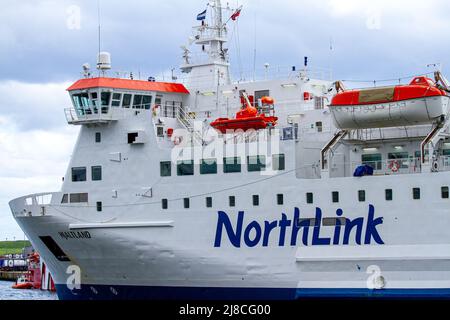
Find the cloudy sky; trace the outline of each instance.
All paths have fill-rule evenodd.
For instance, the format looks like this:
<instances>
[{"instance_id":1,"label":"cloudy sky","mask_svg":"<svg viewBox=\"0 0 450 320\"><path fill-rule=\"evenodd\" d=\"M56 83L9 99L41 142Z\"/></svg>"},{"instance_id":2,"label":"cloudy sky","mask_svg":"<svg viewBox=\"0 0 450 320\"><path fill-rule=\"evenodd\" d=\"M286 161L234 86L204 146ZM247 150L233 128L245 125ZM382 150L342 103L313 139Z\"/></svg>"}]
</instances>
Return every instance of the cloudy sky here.
<instances>
[{"instance_id":1,"label":"cloudy sky","mask_svg":"<svg viewBox=\"0 0 450 320\"><path fill-rule=\"evenodd\" d=\"M97 35L98 13L96 0L0 0L1 7L0 16L0 239L22 238L23 234L11 217L7 202L16 197L37 192L58 190L73 148L78 128L66 125L63 109L70 105L65 89L80 76L81 65L86 62L95 65L95 58L98 47ZM254 51L256 46L256 65L258 69L266 63L275 66L301 65L304 56L308 56L312 68L332 68L334 79L361 80L388 79L429 72L428 64L439 63L447 75L450 46L447 39L447 32L450 28L450 2L443 0L277 0L230 0L230 6L245 5L237 25L230 25L230 52L234 72L253 70ZM181 46L186 43L197 14L205 9L207 0L101 0L102 49L112 52L114 70L158 76L180 65Z\"/></svg>"}]
</instances>

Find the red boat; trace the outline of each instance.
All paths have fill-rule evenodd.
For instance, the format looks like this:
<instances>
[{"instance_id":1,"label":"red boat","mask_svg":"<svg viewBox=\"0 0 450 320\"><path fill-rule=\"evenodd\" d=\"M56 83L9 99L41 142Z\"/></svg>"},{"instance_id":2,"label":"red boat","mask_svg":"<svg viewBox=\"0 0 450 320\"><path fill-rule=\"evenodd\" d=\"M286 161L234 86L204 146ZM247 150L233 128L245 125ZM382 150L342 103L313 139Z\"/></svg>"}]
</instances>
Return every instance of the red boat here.
<instances>
[{"instance_id":1,"label":"red boat","mask_svg":"<svg viewBox=\"0 0 450 320\"><path fill-rule=\"evenodd\" d=\"M17 279L16 284L11 287L14 289L20 289L25 290L32 289L34 288L34 284L31 282L29 280L26 276L22 276Z\"/></svg>"},{"instance_id":2,"label":"red boat","mask_svg":"<svg viewBox=\"0 0 450 320\"><path fill-rule=\"evenodd\" d=\"M224 134L228 131L232 131L241 130L246 131L251 129L256 130L260 130L269 127L275 127L279 118L274 116L274 100L269 97L265 97L261 98L262 106L259 113L257 108L253 107L246 95L244 95L244 100L246 107L236 113L236 119L220 118L211 123L212 127Z\"/></svg>"}]
</instances>

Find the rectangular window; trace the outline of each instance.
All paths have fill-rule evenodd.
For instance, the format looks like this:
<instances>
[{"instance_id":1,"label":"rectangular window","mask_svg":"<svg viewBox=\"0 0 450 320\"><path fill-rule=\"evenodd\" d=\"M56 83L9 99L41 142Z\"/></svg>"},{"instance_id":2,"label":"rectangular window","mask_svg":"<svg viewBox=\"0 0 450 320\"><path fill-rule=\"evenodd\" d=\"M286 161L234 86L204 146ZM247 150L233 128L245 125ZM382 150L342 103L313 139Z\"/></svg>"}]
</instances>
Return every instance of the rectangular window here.
<instances>
[{"instance_id":1,"label":"rectangular window","mask_svg":"<svg viewBox=\"0 0 450 320\"><path fill-rule=\"evenodd\" d=\"M124 94L123 101L123 105L122 103L123 108L130 108L131 104L132 96L131 94Z\"/></svg>"},{"instance_id":2,"label":"rectangular window","mask_svg":"<svg viewBox=\"0 0 450 320\"><path fill-rule=\"evenodd\" d=\"M152 96L145 96L147 95L143 96L142 105L142 109L150 110L152 101Z\"/></svg>"},{"instance_id":3,"label":"rectangular window","mask_svg":"<svg viewBox=\"0 0 450 320\"><path fill-rule=\"evenodd\" d=\"M68 195L69 194L64 194L62 198L62 199L61 203L64 204L69 202Z\"/></svg>"},{"instance_id":4,"label":"rectangular window","mask_svg":"<svg viewBox=\"0 0 450 320\"><path fill-rule=\"evenodd\" d=\"M236 200L235 196L230 196L229 199L229 206L231 207L235 207L236 205Z\"/></svg>"},{"instance_id":5,"label":"rectangular window","mask_svg":"<svg viewBox=\"0 0 450 320\"><path fill-rule=\"evenodd\" d=\"M101 181L102 179L102 167L100 166L93 166L91 169L92 181Z\"/></svg>"},{"instance_id":6,"label":"rectangular window","mask_svg":"<svg viewBox=\"0 0 450 320\"><path fill-rule=\"evenodd\" d=\"M168 208L168 200L166 199L162 199L162 208L163 210L167 210Z\"/></svg>"},{"instance_id":7,"label":"rectangular window","mask_svg":"<svg viewBox=\"0 0 450 320\"><path fill-rule=\"evenodd\" d=\"M421 196L421 189L419 188L413 188L413 199L416 200L420 200Z\"/></svg>"},{"instance_id":8,"label":"rectangular window","mask_svg":"<svg viewBox=\"0 0 450 320\"><path fill-rule=\"evenodd\" d=\"M282 194L278 194L277 197L277 204L279 205L283 205L284 203L284 195Z\"/></svg>"},{"instance_id":9,"label":"rectangular window","mask_svg":"<svg viewBox=\"0 0 450 320\"><path fill-rule=\"evenodd\" d=\"M88 193L73 193L75 194L70 194L70 203L88 203Z\"/></svg>"},{"instance_id":10,"label":"rectangular window","mask_svg":"<svg viewBox=\"0 0 450 320\"><path fill-rule=\"evenodd\" d=\"M241 171L241 158L239 157L232 157L230 158L224 158L224 173L240 173Z\"/></svg>"},{"instance_id":11,"label":"rectangular window","mask_svg":"<svg viewBox=\"0 0 450 320\"><path fill-rule=\"evenodd\" d=\"M104 106L108 107L110 103L111 97L111 93L109 92L102 92L101 95L101 105Z\"/></svg>"},{"instance_id":12,"label":"rectangular window","mask_svg":"<svg viewBox=\"0 0 450 320\"><path fill-rule=\"evenodd\" d=\"M306 196L306 200L307 204L313 204L314 202L314 198L313 193L307 193Z\"/></svg>"},{"instance_id":13,"label":"rectangular window","mask_svg":"<svg viewBox=\"0 0 450 320\"><path fill-rule=\"evenodd\" d=\"M365 190L359 190L358 193L358 198L359 202L365 202L366 200L366 194Z\"/></svg>"},{"instance_id":14,"label":"rectangular window","mask_svg":"<svg viewBox=\"0 0 450 320\"><path fill-rule=\"evenodd\" d=\"M87 176L86 171L87 171L86 167L75 167L77 168L72 168L72 181L75 182L83 182L87 180Z\"/></svg>"},{"instance_id":15,"label":"rectangular window","mask_svg":"<svg viewBox=\"0 0 450 320\"><path fill-rule=\"evenodd\" d=\"M166 161L164 162L160 162L160 173L161 177L169 177L171 176L171 172L172 164L170 161Z\"/></svg>"},{"instance_id":16,"label":"rectangular window","mask_svg":"<svg viewBox=\"0 0 450 320\"><path fill-rule=\"evenodd\" d=\"M363 165L367 165L371 167L375 170L382 170L382 155L380 154L366 154L362 155L362 163Z\"/></svg>"},{"instance_id":17,"label":"rectangular window","mask_svg":"<svg viewBox=\"0 0 450 320\"><path fill-rule=\"evenodd\" d=\"M40 236L41 241L43 242L50 251L59 261L64 262L70 262L69 258L64 252L59 245L55 242L53 238L49 236Z\"/></svg>"},{"instance_id":18,"label":"rectangular window","mask_svg":"<svg viewBox=\"0 0 450 320\"><path fill-rule=\"evenodd\" d=\"M321 122L316 122L316 126L317 132L321 133L322 131L323 133L323 123Z\"/></svg>"},{"instance_id":19,"label":"rectangular window","mask_svg":"<svg viewBox=\"0 0 450 320\"><path fill-rule=\"evenodd\" d=\"M272 169L275 171L281 171L285 170L285 156L284 154L280 154L278 155L273 155L272 160Z\"/></svg>"},{"instance_id":20,"label":"rectangular window","mask_svg":"<svg viewBox=\"0 0 450 320\"><path fill-rule=\"evenodd\" d=\"M217 160L215 159L204 159L201 161L200 168L200 172L202 175L207 174L217 174Z\"/></svg>"},{"instance_id":21,"label":"rectangular window","mask_svg":"<svg viewBox=\"0 0 450 320\"><path fill-rule=\"evenodd\" d=\"M262 99L262 98L267 96L268 98L270 95L270 90L261 90L259 91L255 91L254 95L255 103L259 102L257 101L261 99Z\"/></svg>"},{"instance_id":22,"label":"rectangular window","mask_svg":"<svg viewBox=\"0 0 450 320\"><path fill-rule=\"evenodd\" d=\"M133 108L136 109L141 109L142 105L142 101L143 97L142 95L134 95L133 104Z\"/></svg>"},{"instance_id":23,"label":"rectangular window","mask_svg":"<svg viewBox=\"0 0 450 320\"><path fill-rule=\"evenodd\" d=\"M188 160L190 161L179 161L177 167L177 175L180 176L190 176L194 175L194 161L192 160Z\"/></svg>"},{"instance_id":24,"label":"rectangular window","mask_svg":"<svg viewBox=\"0 0 450 320\"><path fill-rule=\"evenodd\" d=\"M95 135L95 142L97 143L101 143L101 134L100 132L96 132Z\"/></svg>"},{"instance_id":25,"label":"rectangular window","mask_svg":"<svg viewBox=\"0 0 450 320\"><path fill-rule=\"evenodd\" d=\"M391 189L386 189L385 192L385 197L386 201L392 201L393 199L393 190Z\"/></svg>"},{"instance_id":26,"label":"rectangular window","mask_svg":"<svg viewBox=\"0 0 450 320\"><path fill-rule=\"evenodd\" d=\"M441 188L441 193L442 199L449 199L449 187L447 186Z\"/></svg>"},{"instance_id":27,"label":"rectangular window","mask_svg":"<svg viewBox=\"0 0 450 320\"><path fill-rule=\"evenodd\" d=\"M96 204L97 212L102 212L102 202L97 202Z\"/></svg>"},{"instance_id":28,"label":"rectangular window","mask_svg":"<svg viewBox=\"0 0 450 320\"><path fill-rule=\"evenodd\" d=\"M260 202L259 195L253 195L253 206L259 206Z\"/></svg>"},{"instance_id":29,"label":"rectangular window","mask_svg":"<svg viewBox=\"0 0 450 320\"><path fill-rule=\"evenodd\" d=\"M248 172L259 172L264 170L266 166L266 157L264 156L248 156L247 159L248 163L247 164L248 168Z\"/></svg>"},{"instance_id":30,"label":"rectangular window","mask_svg":"<svg viewBox=\"0 0 450 320\"><path fill-rule=\"evenodd\" d=\"M184 198L184 207L185 209L189 209L190 207L190 199L188 198Z\"/></svg>"},{"instance_id":31,"label":"rectangular window","mask_svg":"<svg viewBox=\"0 0 450 320\"><path fill-rule=\"evenodd\" d=\"M335 203L339 203L339 192L335 192L337 191L333 192L332 193L332 202Z\"/></svg>"},{"instance_id":32,"label":"rectangular window","mask_svg":"<svg viewBox=\"0 0 450 320\"><path fill-rule=\"evenodd\" d=\"M212 197L207 197L206 200L206 207L208 208L212 208L213 204L212 201Z\"/></svg>"},{"instance_id":33,"label":"rectangular window","mask_svg":"<svg viewBox=\"0 0 450 320\"><path fill-rule=\"evenodd\" d=\"M121 103L122 94L118 93L114 93L112 99L112 106L115 107L120 107Z\"/></svg>"},{"instance_id":34,"label":"rectangular window","mask_svg":"<svg viewBox=\"0 0 450 320\"><path fill-rule=\"evenodd\" d=\"M164 137L164 127L160 126L158 126L157 129L157 137Z\"/></svg>"}]
</instances>

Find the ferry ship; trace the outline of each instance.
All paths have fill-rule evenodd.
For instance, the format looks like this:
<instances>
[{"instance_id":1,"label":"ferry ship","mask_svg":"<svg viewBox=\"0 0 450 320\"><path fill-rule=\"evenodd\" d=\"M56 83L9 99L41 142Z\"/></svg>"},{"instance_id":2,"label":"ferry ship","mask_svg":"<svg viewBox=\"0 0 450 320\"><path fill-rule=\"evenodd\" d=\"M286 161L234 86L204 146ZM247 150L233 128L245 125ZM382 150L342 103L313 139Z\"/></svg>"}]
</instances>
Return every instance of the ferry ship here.
<instances>
[{"instance_id":1,"label":"ferry ship","mask_svg":"<svg viewBox=\"0 0 450 320\"><path fill-rule=\"evenodd\" d=\"M437 71L433 78L418 76L405 85L348 90L342 84L304 66L290 68L288 74L271 79L269 65L264 79L257 81L232 81L227 43L228 24L236 20L241 11L223 8L220 0L214 0L197 18L199 22L190 41L200 49L196 56L185 46L181 69L187 79L181 83L108 77L111 66L110 54L102 52L98 58L99 75L94 77L86 64L84 77L68 88L73 105L65 110L68 124L81 128L60 192L26 196L9 202L14 217L49 266L60 299L136 299L291 300L309 297L450 297L450 146L448 81ZM211 15L211 22L206 22L206 14Z\"/></svg>"}]
</instances>

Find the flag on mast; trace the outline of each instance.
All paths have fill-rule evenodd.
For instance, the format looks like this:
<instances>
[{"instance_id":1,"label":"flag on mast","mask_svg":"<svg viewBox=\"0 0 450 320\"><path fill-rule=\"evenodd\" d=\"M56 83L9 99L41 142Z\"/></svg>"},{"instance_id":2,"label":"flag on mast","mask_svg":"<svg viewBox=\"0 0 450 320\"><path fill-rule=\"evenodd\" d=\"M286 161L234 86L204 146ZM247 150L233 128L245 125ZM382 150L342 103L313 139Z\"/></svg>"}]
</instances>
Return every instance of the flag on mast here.
<instances>
[{"instance_id":1,"label":"flag on mast","mask_svg":"<svg viewBox=\"0 0 450 320\"><path fill-rule=\"evenodd\" d=\"M239 16L240 16L242 9L243 6L242 6L240 7L239 7L236 11L231 17L232 20L235 21L236 21Z\"/></svg>"},{"instance_id":2,"label":"flag on mast","mask_svg":"<svg viewBox=\"0 0 450 320\"><path fill-rule=\"evenodd\" d=\"M206 19L207 10L205 9L204 11L197 15L197 19L198 21L202 21Z\"/></svg>"}]
</instances>

